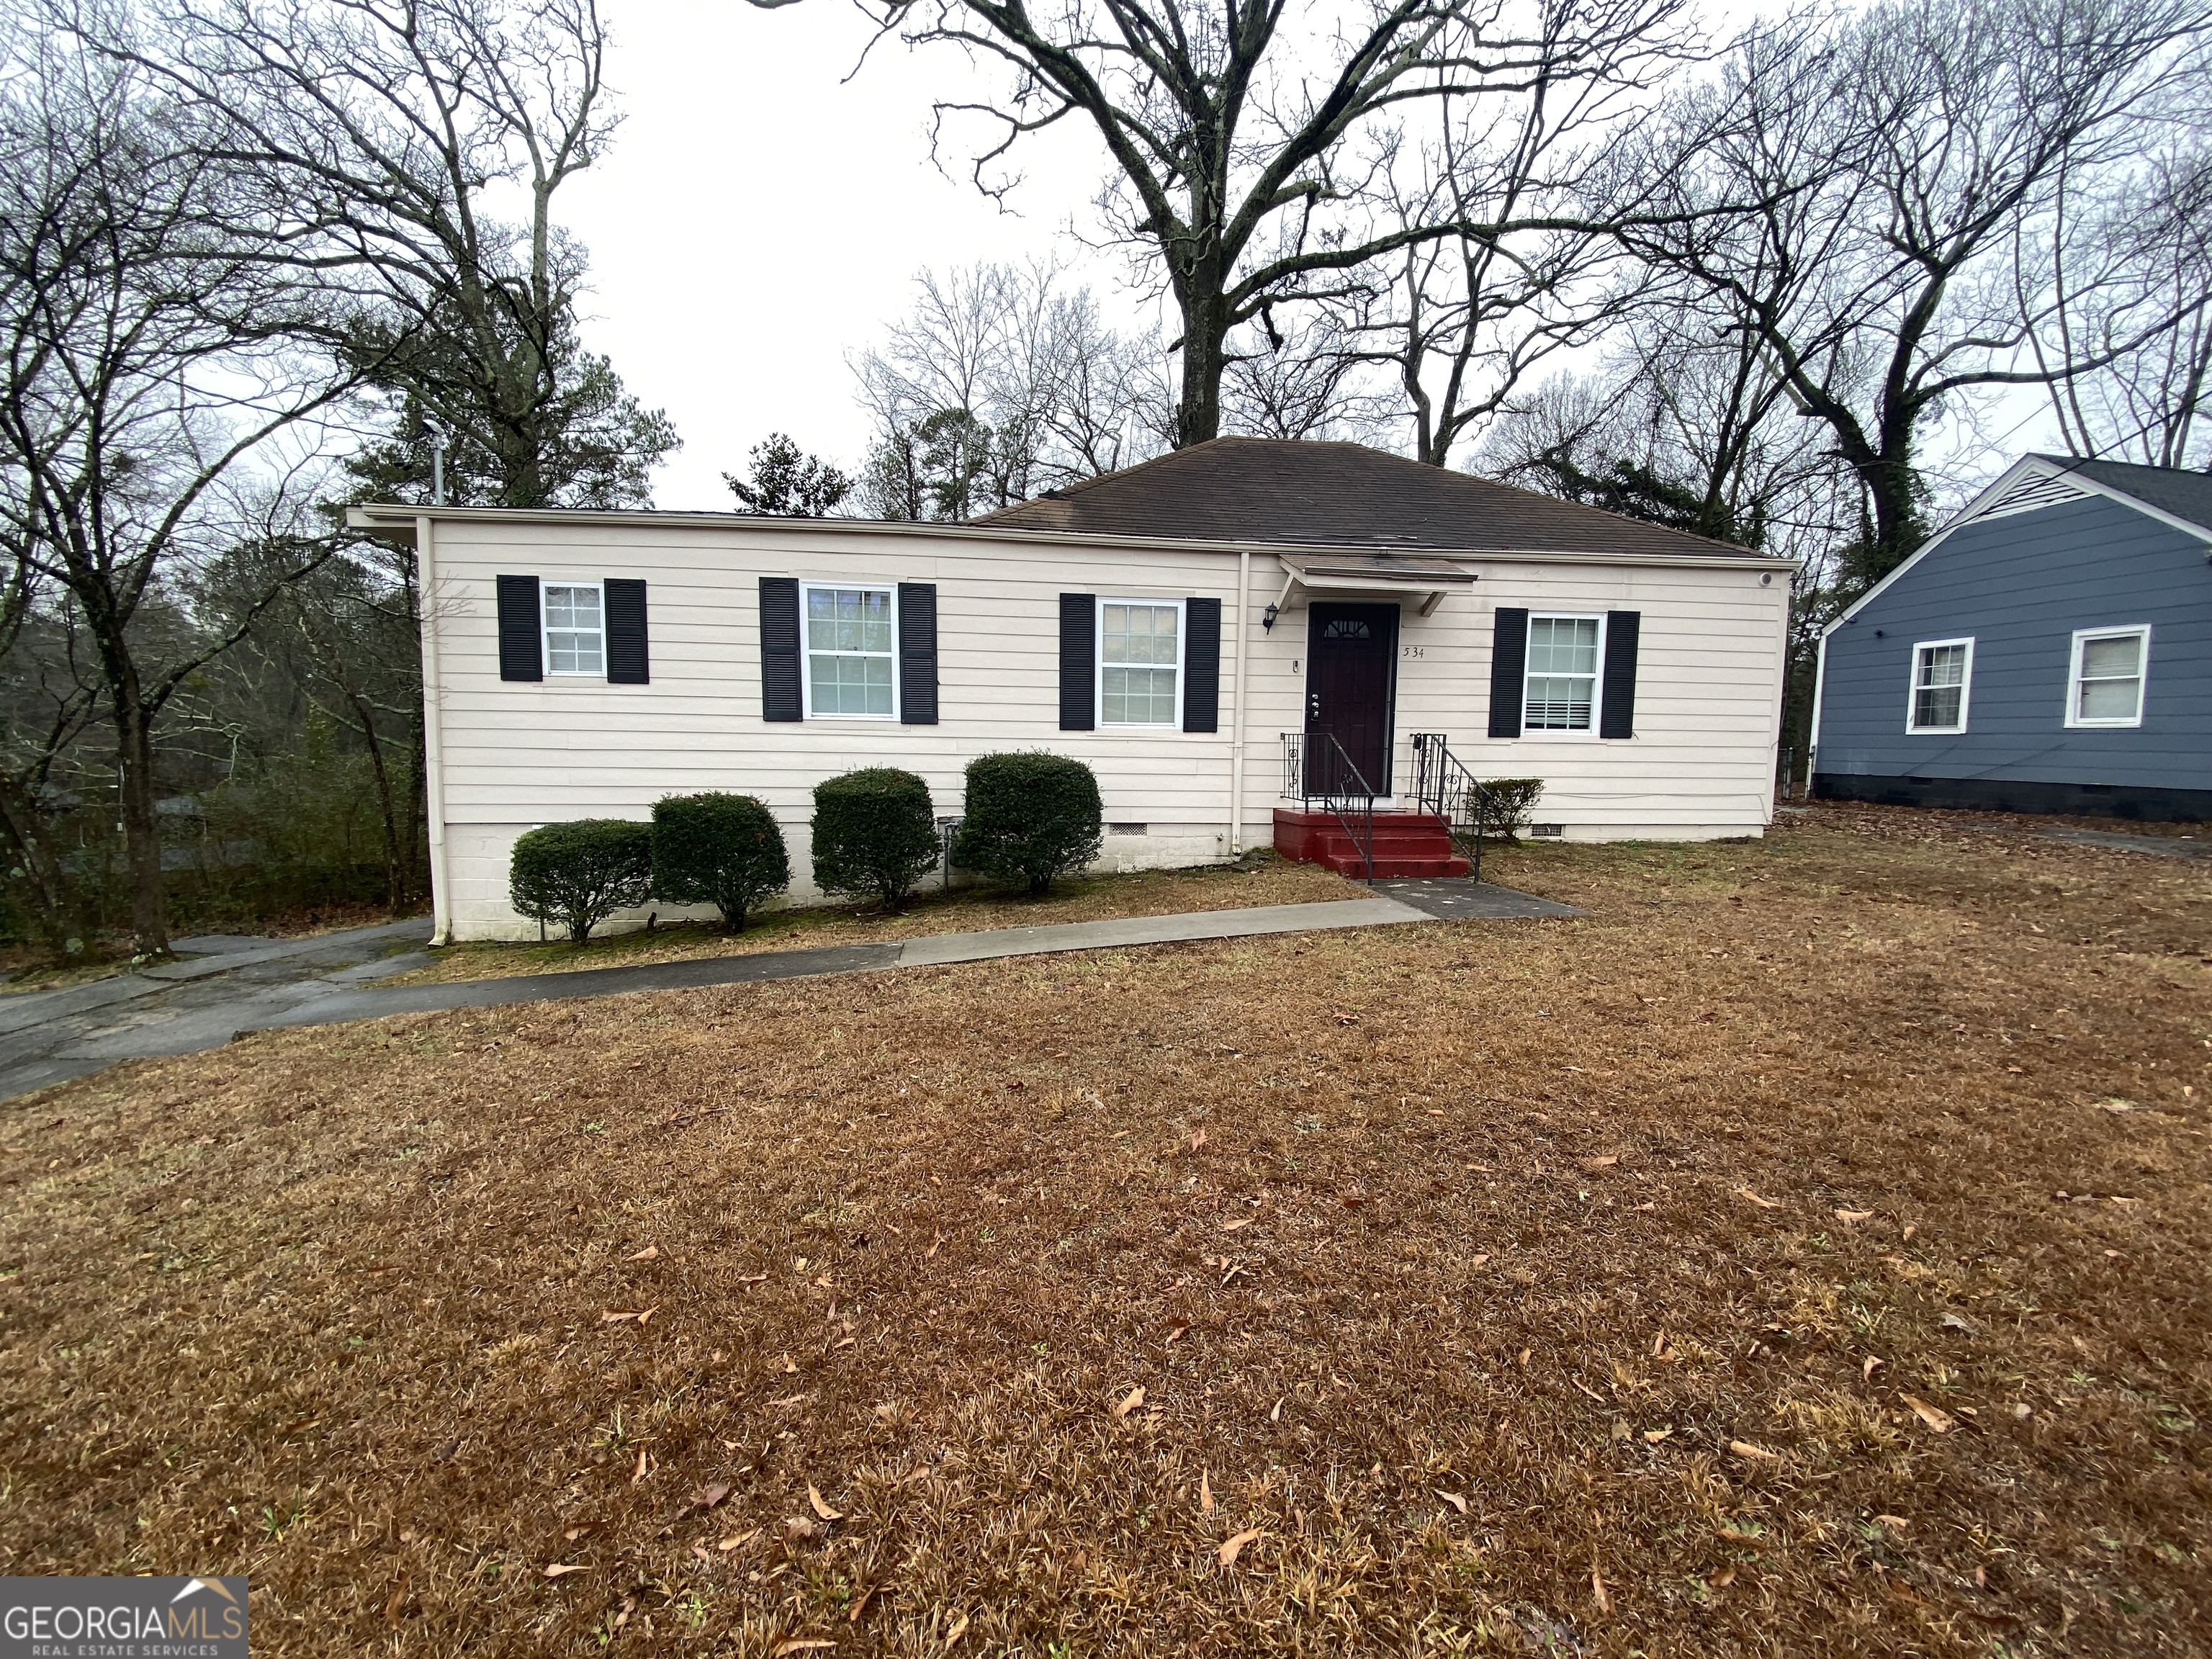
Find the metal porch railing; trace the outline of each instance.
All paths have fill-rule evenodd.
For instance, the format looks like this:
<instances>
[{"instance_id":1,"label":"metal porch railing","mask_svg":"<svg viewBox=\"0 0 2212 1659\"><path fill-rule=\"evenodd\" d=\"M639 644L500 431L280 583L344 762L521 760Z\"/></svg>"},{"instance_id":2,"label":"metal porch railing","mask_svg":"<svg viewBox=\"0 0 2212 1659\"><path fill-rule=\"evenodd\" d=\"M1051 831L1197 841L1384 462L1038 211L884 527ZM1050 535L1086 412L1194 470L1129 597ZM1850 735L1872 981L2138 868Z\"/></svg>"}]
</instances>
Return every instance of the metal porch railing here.
<instances>
[{"instance_id":1,"label":"metal porch railing","mask_svg":"<svg viewBox=\"0 0 2212 1659\"><path fill-rule=\"evenodd\" d=\"M1374 803L1377 796L1334 733L1283 733L1285 770L1283 797L1298 800L1310 810L1316 801L1334 814L1359 854L1363 873L1358 879L1372 880L1374 872Z\"/></svg>"},{"instance_id":2,"label":"metal porch railing","mask_svg":"<svg viewBox=\"0 0 2212 1659\"><path fill-rule=\"evenodd\" d=\"M1415 779L1414 795L1419 809L1444 819L1452 840L1471 863L1471 879L1480 881L1486 831L1492 813L1492 803L1486 789L1449 750L1446 734L1430 732L1413 734Z\"/></svg>"}]
</instances>

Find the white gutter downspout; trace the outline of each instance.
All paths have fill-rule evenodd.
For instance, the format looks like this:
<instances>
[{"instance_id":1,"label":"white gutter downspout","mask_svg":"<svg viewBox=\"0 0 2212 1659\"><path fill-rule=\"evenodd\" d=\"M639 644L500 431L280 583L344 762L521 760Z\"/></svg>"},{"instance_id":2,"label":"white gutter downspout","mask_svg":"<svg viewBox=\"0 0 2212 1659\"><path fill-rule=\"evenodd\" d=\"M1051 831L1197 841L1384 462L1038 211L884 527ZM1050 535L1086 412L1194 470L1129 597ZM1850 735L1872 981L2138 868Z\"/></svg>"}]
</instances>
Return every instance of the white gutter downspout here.
<instances>
[{"instance_id":1,"label":"white gutter downspout","mask_svg":"<svg viewBox=\"0 0 2212 1659\"><path fill-rule=\"evenodd\" d=\"M433 890L433 946L451 944L452 915L446 864L446 830L443 799L441 726L441 701L435 620L434 519L426 514L416 518L416 542L418 592L422 606L421 633L424 734L425 792L430 878Z\"/></svg>"},{"instance_id":2,"label":"white gutter downspout","mask_svg":"<svg viewBox=\"0 0 2212 1659\"><path fill-rule=\"evenodd\" d=\"M1229 849L1232 859L1242 856L1243 848L1243 806L1244 786L1246 658L1249 641L1244 623L1249 604L1250 553L1249 548L1239 550L1239 579L1234 619L1236 654L1233 678Z\"/></svg>"}]
</instances>

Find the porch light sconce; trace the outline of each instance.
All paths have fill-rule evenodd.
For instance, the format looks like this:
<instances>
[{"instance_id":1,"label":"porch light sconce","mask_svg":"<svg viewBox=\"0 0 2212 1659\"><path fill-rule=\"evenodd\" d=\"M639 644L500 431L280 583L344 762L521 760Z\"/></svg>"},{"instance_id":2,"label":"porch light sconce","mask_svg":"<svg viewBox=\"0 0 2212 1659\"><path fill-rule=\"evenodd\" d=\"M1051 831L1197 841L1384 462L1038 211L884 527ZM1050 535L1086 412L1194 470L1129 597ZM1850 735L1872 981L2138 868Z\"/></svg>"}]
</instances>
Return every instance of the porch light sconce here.
<instances>
[{"instance_id":1,"label":"porch light sconce","mask_svg":"<svg viewBox=\"0 0 2212 1659\"><path fill-rule=\"evenodd\" d=\"M1271 632L1279 613L1279 607L1275 604L1271 603L1265 607L1263 613L1263 633Z\"/></svg>"}]
</instances>

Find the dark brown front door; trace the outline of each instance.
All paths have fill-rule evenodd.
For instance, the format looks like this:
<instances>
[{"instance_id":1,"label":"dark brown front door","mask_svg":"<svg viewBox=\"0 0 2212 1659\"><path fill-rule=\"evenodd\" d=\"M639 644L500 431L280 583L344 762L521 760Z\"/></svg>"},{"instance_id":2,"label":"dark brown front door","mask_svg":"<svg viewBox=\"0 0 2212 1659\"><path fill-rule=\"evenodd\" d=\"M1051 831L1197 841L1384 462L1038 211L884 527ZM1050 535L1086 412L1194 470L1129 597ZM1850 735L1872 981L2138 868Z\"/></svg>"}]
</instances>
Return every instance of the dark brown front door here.
<instances>
[{"instance_id":1,"label":"dark brown front door","mask_svg":"<svg viewBox=\"0 0 2212 1659\"><path fill-rule=\"evenodd\" d=\"M1393 710L1399 612L1397 605L1315 602L1310 607L1306 719L1308 787L1318 793L1343 787L1342 764L1319 734L1332 734L1360 778L1376 795L1390 794Z\"/></svg>"}]
</instances>

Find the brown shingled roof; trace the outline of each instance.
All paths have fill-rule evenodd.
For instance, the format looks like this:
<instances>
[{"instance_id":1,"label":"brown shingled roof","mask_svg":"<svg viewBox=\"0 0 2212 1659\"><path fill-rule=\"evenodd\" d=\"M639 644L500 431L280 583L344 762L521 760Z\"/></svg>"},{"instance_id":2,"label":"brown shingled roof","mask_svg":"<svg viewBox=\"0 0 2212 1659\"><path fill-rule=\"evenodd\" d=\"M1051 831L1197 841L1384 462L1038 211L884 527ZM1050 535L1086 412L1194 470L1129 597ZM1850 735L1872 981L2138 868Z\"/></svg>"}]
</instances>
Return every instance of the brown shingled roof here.
<instances>
[{"instance_id":1,"label":"brown shingled roof","mask_svg":"<svg viewBox=\"0 0 2212 1659\"><path fill-rule=\"evenodd\" d=\"M1223 437L1051 493L973 520L990 526L1106 536L1466 552L1535 551L1666 557L1759 556L1747 550L1556 498L1418 463L1358 444Z\"/></svg>"}]
</instances>

